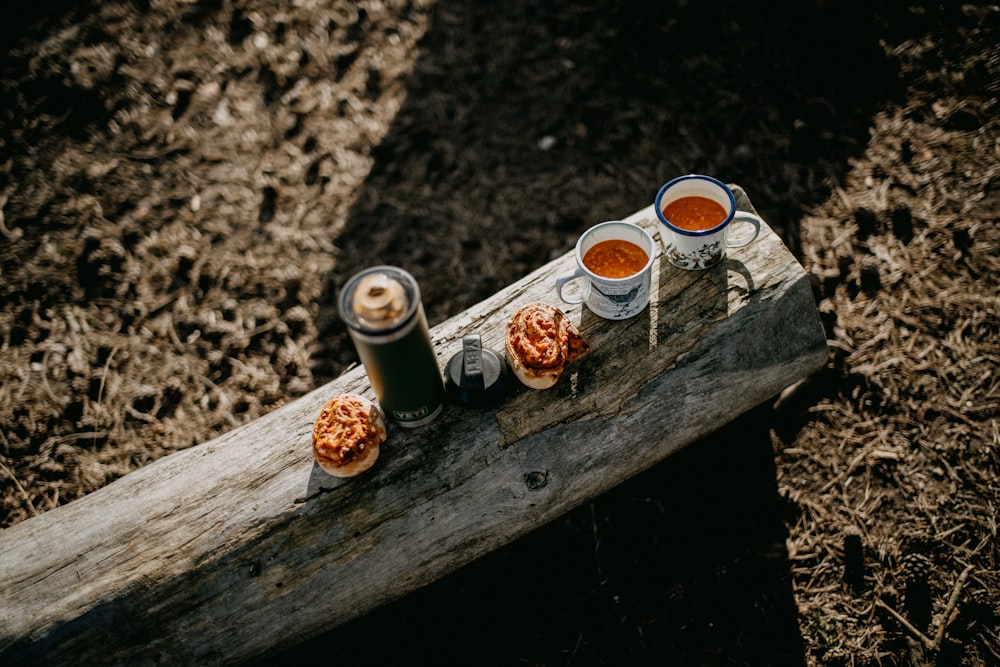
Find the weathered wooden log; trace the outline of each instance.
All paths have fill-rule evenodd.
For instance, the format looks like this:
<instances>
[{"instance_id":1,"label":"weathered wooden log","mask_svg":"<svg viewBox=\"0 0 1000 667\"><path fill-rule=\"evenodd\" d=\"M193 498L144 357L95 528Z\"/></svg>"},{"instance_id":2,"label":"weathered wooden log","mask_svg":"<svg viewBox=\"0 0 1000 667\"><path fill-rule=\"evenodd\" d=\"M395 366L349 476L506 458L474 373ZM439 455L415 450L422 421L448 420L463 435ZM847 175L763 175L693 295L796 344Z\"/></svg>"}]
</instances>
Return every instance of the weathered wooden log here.
<instances>
[{"instance_id":1,"label":"weathered wooden log","mask_svg":"<svg viewBox=\"0 0 1000 667\"><path fill-rule=\"evenodd\" d=\"M631 477L781 391L825 363L826 342L805 272L766 224L757 240L709 271L689 272L656 260L650 308L630 321L606 321L557 301L553 278L574 268L570 252L431 331L442 368L470 331L482 334L484 347L503 350L503 325L516 307L542 299L567 310L593 348L550 390L536 391L517 386L499 405L485 410L451 406L432 424L412 431L393 426L376 467L359 477L343 480L327 476L312 462L311 431L322 402L338 392L372 394L362 367L264 417L204 444L167 456L81 499L2 531L0 540L0 664L59 664L236 663L286 648L403 595L516 538ZM649 207L629 217L658 236L656 217ZM736 187L740 209L753 210L744 193Z\"/></svg>"}]
</instances>

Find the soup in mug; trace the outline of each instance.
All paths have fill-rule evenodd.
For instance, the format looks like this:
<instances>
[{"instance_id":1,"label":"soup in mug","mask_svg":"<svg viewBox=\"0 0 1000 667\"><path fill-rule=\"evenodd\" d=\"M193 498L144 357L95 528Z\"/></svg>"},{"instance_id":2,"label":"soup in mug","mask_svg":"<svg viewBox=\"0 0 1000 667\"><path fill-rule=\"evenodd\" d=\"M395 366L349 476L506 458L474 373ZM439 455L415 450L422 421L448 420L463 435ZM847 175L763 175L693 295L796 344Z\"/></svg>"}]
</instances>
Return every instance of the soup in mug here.
<instances>
[{"instance_id":1,"label":"soup in mug","mask_svg":"<svg viewBox=\"0 0 1000 667\"><path fill-rule=\"evenodd\" d=\"M583 257L583 262L587 269L603 278L616 279L630 277L640 272L646 265L649 260L647 253L639 246L628 241L617 239L611 239L599 242L590 248Z\"/></svg>"},{"instance_id":2,"label":"soup in mug","mask_svg":"<svg viewBox=\"0 0 1000 667\"><path fill-rule=\"evenodd\" d=\"M670 203L663 208L663 216L675 226L690 231L702 231L711 229L722 223L727 216L727 212L723 206L711 199L700 196L684 196Z\"/></svg>"}]
</instances>

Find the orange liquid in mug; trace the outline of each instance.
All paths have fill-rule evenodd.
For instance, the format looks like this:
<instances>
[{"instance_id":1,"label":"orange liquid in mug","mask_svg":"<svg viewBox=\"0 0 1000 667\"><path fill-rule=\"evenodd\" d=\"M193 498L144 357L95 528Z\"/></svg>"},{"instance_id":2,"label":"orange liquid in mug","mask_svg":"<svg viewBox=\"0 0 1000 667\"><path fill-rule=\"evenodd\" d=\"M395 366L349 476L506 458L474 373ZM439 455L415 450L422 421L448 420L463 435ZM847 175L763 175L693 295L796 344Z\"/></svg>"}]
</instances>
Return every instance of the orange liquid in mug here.
<instances>
[{"instance_id":1,"label":"orange liquid in mug","mask_svg":"<svg viewBox=\"0 0 1000 667\"><path fill-rule=\"evenodd\" d=\"M703 231L715 227L724 221L727 215L727 211L715 201L705 197L697 196L686 196L672 202L663 208L664 217L677 227L691 231Z\"/></svg>"},{"instance_id":2,"label":"orange liquid in mug","mask_svg":"<svg viewBox=\"0 0 1000 667\"><path fill-rule=\"evenodd\" d=\"M599 242L590 248L583 257L583 262L587 269L601 277L613 279L625 278L639 273L645 266L649 259L647 253L637 245L628 241L617 239L612 239Z\"/></svg>"}]
</instances>

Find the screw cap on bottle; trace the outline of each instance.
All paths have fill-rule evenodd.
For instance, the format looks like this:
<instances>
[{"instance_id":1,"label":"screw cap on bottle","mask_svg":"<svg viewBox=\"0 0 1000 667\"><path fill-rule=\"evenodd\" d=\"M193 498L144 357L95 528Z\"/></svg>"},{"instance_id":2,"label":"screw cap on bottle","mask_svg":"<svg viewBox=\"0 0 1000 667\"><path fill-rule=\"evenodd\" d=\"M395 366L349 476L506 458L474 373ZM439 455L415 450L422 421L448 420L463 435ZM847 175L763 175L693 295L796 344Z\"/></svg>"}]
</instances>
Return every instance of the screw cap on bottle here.
<instances>
[{"instance_id":1,"label":"screw cap on bottle","mask_svg":"<svg viewBox=\"0 0 1000 667\"><path fill-rule=\"evenodd\" d=\"M450 397L459 403L475 407L488 405L501 397L506 388L507 367L504 359L491 350L482 348L480 334L471 334L463 337L463 349L449 360L446 367L446 386Z\"/></svg>"}]
</instances>

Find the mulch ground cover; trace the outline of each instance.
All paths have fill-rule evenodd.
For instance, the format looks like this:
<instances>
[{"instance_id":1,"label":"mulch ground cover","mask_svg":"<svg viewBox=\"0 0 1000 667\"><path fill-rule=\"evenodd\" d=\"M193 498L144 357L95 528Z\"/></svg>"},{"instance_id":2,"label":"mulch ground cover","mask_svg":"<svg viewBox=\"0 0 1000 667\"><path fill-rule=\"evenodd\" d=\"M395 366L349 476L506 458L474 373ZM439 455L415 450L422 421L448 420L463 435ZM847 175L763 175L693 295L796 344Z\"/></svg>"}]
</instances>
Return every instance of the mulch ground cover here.
<instances>
[{"instance_id":1,"label":"mulch ground cover","mask_svg":"<svg viewBox=\"0 0 1000 667\"><path fill-rule=\"evenodd\" d=\"M378 261L404 266L419 279L431 324L455 314L572 247L582 230L647 206L663 181L699 171L739 184L808 270L830 345L825 369L632 481L415 594L281 656L381 664L405 659L434 664L977 665L1000 664L1000 422L1000 107L1000 7L986 3L825 2L468 2L456 0L56 0L0 9L5 46L0 73L0 525L11 526L89 493L147 463L251 421L334 378L357 360L332 301L349 274Z\"/></svg>"}]
</instances>

